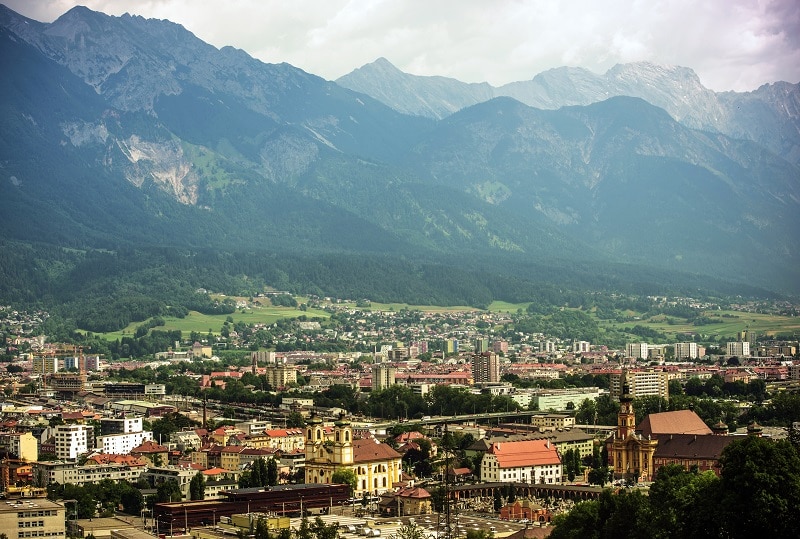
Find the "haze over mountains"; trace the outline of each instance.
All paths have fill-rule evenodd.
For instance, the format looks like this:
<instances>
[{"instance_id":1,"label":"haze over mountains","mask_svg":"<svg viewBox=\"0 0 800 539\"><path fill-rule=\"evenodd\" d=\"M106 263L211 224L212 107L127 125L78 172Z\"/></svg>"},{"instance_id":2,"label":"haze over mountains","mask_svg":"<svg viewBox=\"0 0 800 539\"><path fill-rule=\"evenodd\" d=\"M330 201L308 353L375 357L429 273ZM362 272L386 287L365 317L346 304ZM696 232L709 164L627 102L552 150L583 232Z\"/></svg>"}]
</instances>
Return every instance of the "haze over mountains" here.
<instances>
[{"instance_id":1,"label":"haze over mountains","mask_svg":"<svg viewBox=\"0 0 800 539\"><path fill-rule=\"evenodd\" d=\"M463 108L501 96L511 97L529 106L542 109L556 109L566 106L591 104L617 96L638 97L667 111L674 119L690 128L722 133L732 137L755 141L795 164L800 163L800 132L797 128L797 119L800 115L800 91L797 84L782 82L767 84L752 92L715 92L703 87L695 72L685 67L655 65L647 62L617 65L601 75L577 67L559 67L536 75L532 80L515 82L496 88L486 84L469 84L443 77L424 77L403 73L383 57L340 78L336 82L344 87L367 94L401 112L439 119L443 118Z\"/></svg>"},{"instance_id":2,"label":"haze over mountains","mask_svg":"<svg viewBox=\"0 0 800 539\"><path fill-rule=\"evenodd\" d=\"M501 267L507 262L544 264L552 260L587 267L620 263L709 275L778 291L800 292L800 84L776 83L747 94L715 93L702 87L691 69L638 64L618 66L603 75L562 67L501 88L405 74L381 59L331 83L287 64L265 64L233 48L215 49L175 23L132 16L113 17L76 7L51 24L38 23L0 6L0 61L4 75L0 84L0 228L4 238L82 248L114 248L125 245L261 250L270 252L372 254L404 260L479 260L481 267Z\"/></svg>"}]
</instances>

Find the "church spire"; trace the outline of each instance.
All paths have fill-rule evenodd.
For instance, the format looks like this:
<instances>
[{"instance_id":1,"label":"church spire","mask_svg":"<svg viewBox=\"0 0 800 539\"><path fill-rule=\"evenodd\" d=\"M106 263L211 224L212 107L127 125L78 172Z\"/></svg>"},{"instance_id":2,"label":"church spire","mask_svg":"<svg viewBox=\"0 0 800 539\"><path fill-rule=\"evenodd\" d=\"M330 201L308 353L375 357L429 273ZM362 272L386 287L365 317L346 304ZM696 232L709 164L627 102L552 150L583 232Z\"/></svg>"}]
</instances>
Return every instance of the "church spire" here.
<instances>
[{"instance_id":1,"label":"church spire","mask_svg":"<svg viewBox=\"0 0 800 539\"><path fill-rule=\"evenodd\" d=\"M627 376L627 370L623 369L620 382L621 386L620 403L620 409L618 414L617 435L617 439L624 440L635 431L635 414L633 406L633 401Z\"/></svg>"}]
</instances>

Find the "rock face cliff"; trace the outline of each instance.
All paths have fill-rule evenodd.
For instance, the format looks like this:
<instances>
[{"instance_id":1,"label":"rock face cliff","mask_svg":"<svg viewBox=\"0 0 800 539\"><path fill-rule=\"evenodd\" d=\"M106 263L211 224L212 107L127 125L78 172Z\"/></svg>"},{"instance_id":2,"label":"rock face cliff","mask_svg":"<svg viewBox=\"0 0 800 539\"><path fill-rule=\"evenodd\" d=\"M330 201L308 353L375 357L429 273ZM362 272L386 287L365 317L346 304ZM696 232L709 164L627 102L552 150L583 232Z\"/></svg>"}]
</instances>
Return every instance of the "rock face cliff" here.
<instances>
[{"instance_id":1,"label":"rock face cliff","mask_svg":"<svg viewBox=\"0 0 800 539\"><path fill-rule=\"evenodd\" d=\"M502 88L404 74L382 59L334 83L285 64L264 64L235 49L211 47L175 23L129 16L113 17L76 7L51 24L41 24L0 6L0 190L0 229L7 238L107 247L123 242L304 252L380 253L391 257L467 257L497 266L510 259L539 263L551 257L577 264L611 261L713 275L784 290L800 283L797 236L800 229L800 171L797 165L797 85L775 83L748 94L716 94L704 88L691 70L642 64L618 66L602 76L574 68L556 69Z\"/></svg>"}]
</instances>

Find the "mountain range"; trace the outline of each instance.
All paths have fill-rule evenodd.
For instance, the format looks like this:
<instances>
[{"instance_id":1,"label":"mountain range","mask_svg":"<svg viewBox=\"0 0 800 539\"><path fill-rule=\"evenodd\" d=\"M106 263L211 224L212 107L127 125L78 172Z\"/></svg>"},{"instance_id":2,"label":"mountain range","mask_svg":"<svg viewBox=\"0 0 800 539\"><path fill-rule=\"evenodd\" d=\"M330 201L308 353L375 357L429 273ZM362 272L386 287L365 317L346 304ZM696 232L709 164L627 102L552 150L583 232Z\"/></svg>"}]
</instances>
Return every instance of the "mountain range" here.
<instances>
[{"instance_id":1,"label":"mountain range","mask_svg":"<svg viewBox=\"0 0 800 539\"><path fill-rule=\"evenodd\" d=\"M556 69L501 88L402 73L382 58L336 81L328 81L287 64L265 64L232 47L214 48L175 23L127 15L115 17L77 6L52 23L39 23L0 6L0 219L4 239L80 249L117 249L122 245L339 255L354 258L378 255L412 267L419 260L501 273L550 263L600 272L613 265L699 274L782 292L800 292L800 113L800 84L775 83L746 94L705 90L691 69L635 64L617 66L603 76L573 68Z\"/></svg>"}]
</instances>

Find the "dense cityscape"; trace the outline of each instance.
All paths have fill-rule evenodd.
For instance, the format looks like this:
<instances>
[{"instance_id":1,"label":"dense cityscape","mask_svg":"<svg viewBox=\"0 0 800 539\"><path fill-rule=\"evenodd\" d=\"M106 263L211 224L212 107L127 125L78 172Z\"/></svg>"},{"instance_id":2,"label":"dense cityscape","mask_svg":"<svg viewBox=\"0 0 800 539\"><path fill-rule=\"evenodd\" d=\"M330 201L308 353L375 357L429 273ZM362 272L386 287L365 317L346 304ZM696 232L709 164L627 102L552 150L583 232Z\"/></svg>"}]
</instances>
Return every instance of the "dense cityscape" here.
<instances>
[{"instance_id":1,"label":"dense cityscape","mask_svg":"<svg viewBox=\"0 0 800 539\"><path fill-rule=\"evenodd\" d=\"M318 298L300 305L285 293L266 298L239 299L219 329L205 333L159 330L165 321L150 322L104 348L87 335L73 334L71 342L51 342L47 335L49 314L2 309L4 390L2 448L3 484L9 503L48 507L43 533L101 536L122 523L143 533L219 537L249 528L257 534L280 534L301 525L346 533L435 534L439 536L559 536L586 506L576 502L607 503L606 490L632 497L643 513L654 492L666 496L660 477L683 477L682 482L723 480L741 443L767 443L759 451L789 451L789 471L797 473L800 366L797 341L744 330L728 341L630 342L621 347L583 340L580 312L570 312L573 334L524 331L530 320L523 312L373 310L369 303ZM235 322L239 314L263 304L296 306L297 316L267 324ZM682 298L657 301L712 312L715 305ZM765 310L766 306L736 305L733 312ZM770 306L784 313L791 305Z\"/></svg>"}]
</instances>

